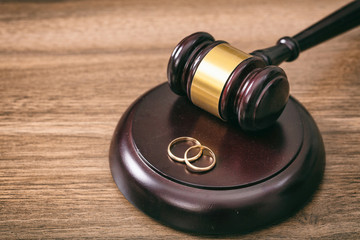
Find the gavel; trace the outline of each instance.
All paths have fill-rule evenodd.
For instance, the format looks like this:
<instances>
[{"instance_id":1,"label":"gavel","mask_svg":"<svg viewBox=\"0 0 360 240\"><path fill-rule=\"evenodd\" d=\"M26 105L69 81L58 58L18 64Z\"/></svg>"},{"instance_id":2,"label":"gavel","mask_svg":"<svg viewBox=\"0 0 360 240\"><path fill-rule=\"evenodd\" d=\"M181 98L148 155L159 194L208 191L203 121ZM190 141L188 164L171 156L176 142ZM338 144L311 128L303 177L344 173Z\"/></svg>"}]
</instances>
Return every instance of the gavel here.
<instances>
[{"instance_id":1,"label":"gavel","mask_svg":"<svg viewBox=\"0 0 360 240\"><path fill-rule=\"evenodd\" d=\"M207 32L198 32L185 37L174 49L169 60L167 71L168 82L172 91L179 95L186 95L193 104L225 121L237 123L244 131L255 131L264 129L272 125L278 119L286 105L289 97L289 84L286 74L278 65L284 61L293 61L298 57L299 53L355 27L360 24L360 1L355 1L350 3L292 37L284 37L277 41L276 46L254 51L249 54L235 48L224 41L217 41Z\"/></svg>"}]
</instances>

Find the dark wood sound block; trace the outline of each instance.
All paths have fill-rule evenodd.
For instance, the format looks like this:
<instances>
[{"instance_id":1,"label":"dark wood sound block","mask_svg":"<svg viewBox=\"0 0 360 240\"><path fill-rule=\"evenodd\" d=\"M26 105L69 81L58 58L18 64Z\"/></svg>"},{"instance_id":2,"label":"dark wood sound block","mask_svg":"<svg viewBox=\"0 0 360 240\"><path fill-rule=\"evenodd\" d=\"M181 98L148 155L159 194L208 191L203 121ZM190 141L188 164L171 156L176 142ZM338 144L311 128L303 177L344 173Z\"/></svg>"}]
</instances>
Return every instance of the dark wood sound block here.
<instances>
[{"instance_id":1,"label":"dark wood sound block","mask_svg":"<svg viewBox=\"0 0 360 240\"><path fill-rule=\"evenodd\" d=\"M262 226L275 223L291 215L308 201L322 179L325 163L325 155L323 142L317 127L310 114L291 96L283 113L276 124L269 129L256 133L243 132L239 127L224 122L195 106L184 97L180 97L171 92L167 84L163 84L146 93L130 106L117 125L110 147L110 166L113 177L119 189L130 202L145 213L164 224L185 231L206 234L217 234L250 231ZM212 149L216 155L217 163L214 169L205 173L190 173L184 164L172 161L167 155L167 148L170 141L181 136L193 137Z\"/></svg>"}]
</instances>

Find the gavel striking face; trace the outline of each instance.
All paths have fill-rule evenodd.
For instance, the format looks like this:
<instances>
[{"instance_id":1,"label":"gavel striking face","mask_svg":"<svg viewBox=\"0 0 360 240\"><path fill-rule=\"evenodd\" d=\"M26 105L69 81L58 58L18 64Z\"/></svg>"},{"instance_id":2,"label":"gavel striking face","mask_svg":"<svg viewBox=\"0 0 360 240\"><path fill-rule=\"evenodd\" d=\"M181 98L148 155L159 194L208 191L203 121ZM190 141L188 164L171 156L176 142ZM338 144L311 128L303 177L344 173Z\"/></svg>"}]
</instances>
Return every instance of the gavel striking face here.
<instances>
[{"instance_id":1,"label":"gavel striking face","mask_svg":"<svg viewBox=\"0 0 360 240\"><path fill-rule=\"evenodd\" d=\"M171 90L177 94L182 95L186 95L190 99L192 103L225 121L237 122L242 129L247 130L258 130L266 128L275 122L281 114L288 100L289 94L289 84L286 75L282 69L276 66L268 66L263 58L245 53L231 46L226 41L215 41L213 37L209 34L204 32L197 32L183 39L175 48L169 60L167 72L168 80Z\"/></svg>"}]
</instances>

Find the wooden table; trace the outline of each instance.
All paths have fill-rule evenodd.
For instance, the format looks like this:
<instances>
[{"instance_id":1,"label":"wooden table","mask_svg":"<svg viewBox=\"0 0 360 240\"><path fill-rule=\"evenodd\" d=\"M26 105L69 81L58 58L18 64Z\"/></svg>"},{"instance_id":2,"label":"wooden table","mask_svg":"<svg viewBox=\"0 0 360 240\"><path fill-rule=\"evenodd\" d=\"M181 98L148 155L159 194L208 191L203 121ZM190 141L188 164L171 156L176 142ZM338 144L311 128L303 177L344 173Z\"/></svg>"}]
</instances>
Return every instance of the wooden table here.
<instances>
[{"instance_id":1,"label":"wooden table","mask_svg":"<svg viewBox=\"0 0 360 240\"><path fill-rule=\"evenodd\" d=\"M199 30L211 32L217 39L223 39L247 52L274 44L277 39L285 35L291 36L349 1L267 1L258 1L79 1L38 1L0 2L0 238L113 238L190 239L199 237L173 230L154 221L131 205L118 190L111 176L108 160L109 143L118 120L130 104L144 92L165 81L167 62L173 48L185 36ZM360 28L344 34L303 53L296 62L281 64L290 79L292 95L302 102L315 119L323 135L327 156L324 180L311 202L294 216L277 225L244 235L223 236L219 238L268 239L355 239L360 237Z\"/></svg>"}]
</instances>

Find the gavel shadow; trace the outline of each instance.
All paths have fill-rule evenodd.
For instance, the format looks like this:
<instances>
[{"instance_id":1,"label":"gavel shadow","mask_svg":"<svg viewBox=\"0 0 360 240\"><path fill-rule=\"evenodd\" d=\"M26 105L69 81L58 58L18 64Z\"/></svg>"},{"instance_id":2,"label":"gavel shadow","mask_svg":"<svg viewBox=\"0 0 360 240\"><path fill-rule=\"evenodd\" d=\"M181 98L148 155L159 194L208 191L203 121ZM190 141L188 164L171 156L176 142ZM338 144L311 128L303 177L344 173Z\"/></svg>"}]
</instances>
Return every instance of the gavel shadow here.
<instances>
[{"instance_id":1,"label":"gavel shadow","mask_svg":"<svg viewBox=\"0 0 360 240\"><path fill-rule=\"evenodd\" d=\"M186 97L180 97L174 102L169 114L169 123L172 127L173 138L186 135L198 139L202 144L211 148L215 153L217 160L217 166L210 172L205 174L200 178L194 178L194 183L208 187L218 187L231 188L250 185L264 180L279 172L291 162L302 144L302 125L299 119L295 120L296 116L291 106L284 110L284 117L280 117L279 121L272 126L264 130L255 132L250 132L244 131L234 123L224 122L195 106ZM291 125L290 127L287 118L294 116L290 119ZM296 128L291 126L299 126Z\"/></svg>"}]
</instances>

